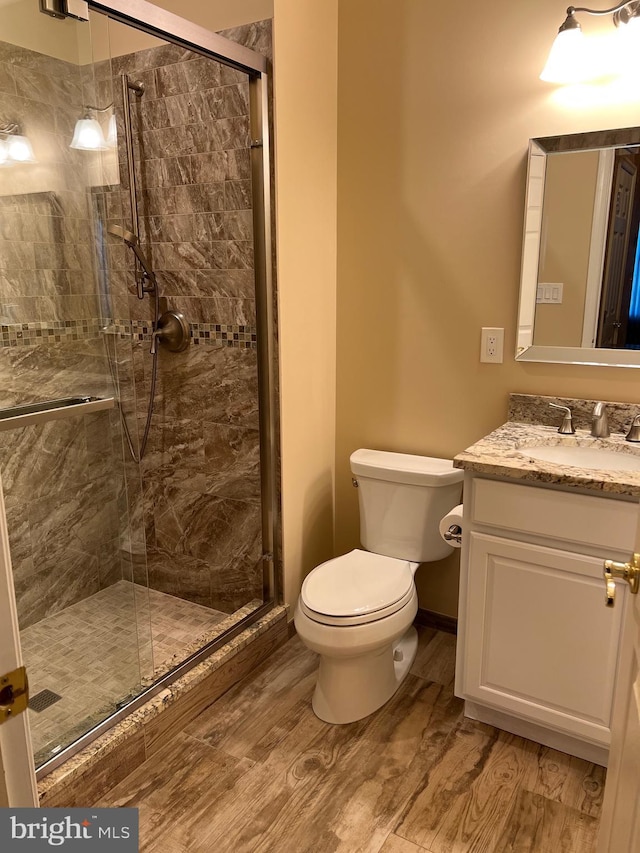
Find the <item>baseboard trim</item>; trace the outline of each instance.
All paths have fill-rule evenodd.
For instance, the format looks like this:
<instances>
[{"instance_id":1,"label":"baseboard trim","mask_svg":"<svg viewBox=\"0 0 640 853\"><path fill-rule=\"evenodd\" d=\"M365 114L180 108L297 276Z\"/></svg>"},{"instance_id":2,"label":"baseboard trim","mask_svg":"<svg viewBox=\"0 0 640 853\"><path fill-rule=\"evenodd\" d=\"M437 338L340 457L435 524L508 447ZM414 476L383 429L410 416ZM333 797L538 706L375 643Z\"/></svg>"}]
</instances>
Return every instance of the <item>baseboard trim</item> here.
<instances>
[{"instance_id":1,"label":"baseboard trim","mask_svg":"<svg viewBox=\"0 0 640 853\"><path fill-rule=\"evenodd\" d=\"M485 706L465 699L464 716L533 741L592 763L607 767L609 752L608 747L588 742L575 737Z\"/></svg>"},{"instance_id":2,"label":"baseboard trim","mask_svg":"<svg viewBox=\"0 0 640 853\"><path fill-rule=\"evenodd\" d=\"M441 631L453 634L457 634L457 618L442 614L419 607L414 622L418 625L426 627L430 627Z\"/></svg>"}]
</instances>

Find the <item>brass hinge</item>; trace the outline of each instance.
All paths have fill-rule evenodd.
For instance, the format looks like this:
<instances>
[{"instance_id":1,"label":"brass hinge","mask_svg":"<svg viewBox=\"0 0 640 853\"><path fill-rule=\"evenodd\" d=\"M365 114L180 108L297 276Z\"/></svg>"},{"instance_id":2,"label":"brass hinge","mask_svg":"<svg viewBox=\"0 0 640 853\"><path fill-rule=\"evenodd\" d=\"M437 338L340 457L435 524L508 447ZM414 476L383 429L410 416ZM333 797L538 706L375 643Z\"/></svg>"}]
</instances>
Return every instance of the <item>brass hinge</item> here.
<instances>
[{"instance_id":1,"label":"brass hinge","mask_svg":"<svg viewBox=\"0 0 640 853\"><path fill-rule=\"evenodd\" d=\"M29 689L26 668L23 666L0 677L0 724L1 724L18 715L27 709L29 698Z\"/></svg>"}]
</instances>

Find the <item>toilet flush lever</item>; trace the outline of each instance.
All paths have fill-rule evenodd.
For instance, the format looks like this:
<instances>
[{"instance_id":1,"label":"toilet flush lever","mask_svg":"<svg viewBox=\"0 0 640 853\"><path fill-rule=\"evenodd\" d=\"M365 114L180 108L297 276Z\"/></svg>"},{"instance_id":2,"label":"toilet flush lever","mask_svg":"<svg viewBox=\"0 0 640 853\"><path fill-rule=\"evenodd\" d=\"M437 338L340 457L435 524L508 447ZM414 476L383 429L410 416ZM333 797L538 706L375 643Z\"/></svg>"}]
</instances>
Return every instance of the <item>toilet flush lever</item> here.
<instances>
[{"instance_id":1,"label":"toilet flush lever","mask_svg":"<svg viewBox=\"0 0 640 853\"><path fill-rule=\"evenodd\" d=\"M618 578L626 580L629 584L631 593L637 595L640 587L640 553L634 553L630 562L626 563L622 563L609 560L604 561L604 568L603 572L606 584L606 606L613 607L615 602L615 586L614 578Z\"/></svg>"},{"instance_id":2,"label":"toilet flush lever","mask_svg":"<svg viewBox=\"0 0 640 853\"><path fill-rule=\"evenodd\" d=\"M456 524L453 524L444 532L443 537L446 541L454 541L460 545L462 541L462 530L460 526Z\"/></svg>"}]
</instances>

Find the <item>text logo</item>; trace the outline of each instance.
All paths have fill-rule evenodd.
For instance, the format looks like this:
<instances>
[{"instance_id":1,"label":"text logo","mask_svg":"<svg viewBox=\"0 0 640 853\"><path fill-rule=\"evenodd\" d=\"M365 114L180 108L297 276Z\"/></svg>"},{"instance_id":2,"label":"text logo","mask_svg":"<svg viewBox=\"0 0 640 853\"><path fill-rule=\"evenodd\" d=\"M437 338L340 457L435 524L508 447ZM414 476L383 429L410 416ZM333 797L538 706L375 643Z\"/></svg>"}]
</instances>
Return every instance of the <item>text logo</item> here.
<instances>
[{"instance_id":1,"label":"text logo","mask_svg":"<svg viewBox=\"0 0 640 853\"><path fill-rule=\"evenodd\" d=\"M60 850L71 853L94 853L138 853L139 818L137 809L127 808L115 809L9 808L0 810L0 850L7 853L41 853L45 851Z\"/></svg>"}]
</instances>

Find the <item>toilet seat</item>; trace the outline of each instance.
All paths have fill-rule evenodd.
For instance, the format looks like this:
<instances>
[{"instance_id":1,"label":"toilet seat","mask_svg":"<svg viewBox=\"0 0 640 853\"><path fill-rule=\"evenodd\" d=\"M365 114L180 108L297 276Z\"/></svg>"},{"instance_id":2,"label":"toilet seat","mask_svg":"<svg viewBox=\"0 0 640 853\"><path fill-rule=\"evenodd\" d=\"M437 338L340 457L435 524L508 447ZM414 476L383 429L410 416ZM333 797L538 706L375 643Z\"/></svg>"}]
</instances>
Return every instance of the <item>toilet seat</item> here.
<instances>
[{"instance_id":1,"label":"toilet seat","mask_svg":"<svg viewBox=\"0 0 640 853\"><path fill-rule=\"evenodd\" d=\"M413 579L415 564L407 561L356 549L346 554L328 561L315 568L304 581L300 597L300 608L310 618L322 624L340 626L358 625L376 621L399 611L412 600L415 590Z\"/></svg>"}]
</instances>

